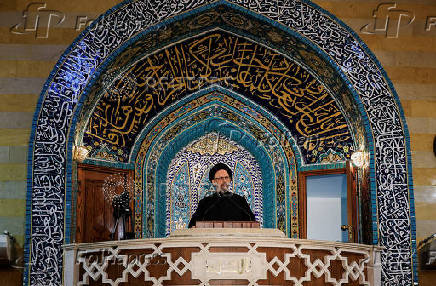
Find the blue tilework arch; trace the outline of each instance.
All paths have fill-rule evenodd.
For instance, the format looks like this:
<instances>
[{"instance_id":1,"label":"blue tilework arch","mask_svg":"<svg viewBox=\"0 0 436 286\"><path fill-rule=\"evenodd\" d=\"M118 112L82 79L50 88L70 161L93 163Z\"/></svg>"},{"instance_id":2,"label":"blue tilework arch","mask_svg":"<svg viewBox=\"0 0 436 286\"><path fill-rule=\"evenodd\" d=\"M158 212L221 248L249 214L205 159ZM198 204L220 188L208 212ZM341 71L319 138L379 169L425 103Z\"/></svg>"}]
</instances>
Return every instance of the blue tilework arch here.
<instances>
[{"instance_id":1,"label":"blue tilework arch","mask_svg":"<svg viewBox=\"0 0 436 286\"><path fill-rule=\"evenodd\" d=\"M73 115L74 108L80 109L86 89L90 87L105 65L117 55L115 51L134 38L136 34L155 24L171 18L177 20L177 15L192 10L210 2L193 0L181 3L166 1L127 1L116 6L99 18L75 40L59 60L44 86L36 108L29 144L28 167L28 187L26 209L26 230L25 259L26 265L23 283L27 285L39 283L57 285L62 284L62 244L69 242L71 203L71 160L72 140L67 141L69 130L74 130L75 122ZM417 280L414 200L409 135L401 104L389 78L375 57L353 31L335 17L309 1L234 1L238 6L223 1L215 2L267 16L273 25L283 25L295 30L303 38L319 49L321 55L326 55L356 95L353 99L359 106L364 118L370 144L370 177L373 208L374 242L386 247L382 254L382 280L384 285L408 285ZM406 202L395 213L389 212L390 202L396 199ZM47 260L54 261L55 276L43 271ZM56 213L56 222L44 227L43 222L48 213ZM117 17L120 23L132 23L130 31L125 32L123 28L113 26ZM54 197L61 203L47 202L46 197ZM388 233L396 233L402 238L392 239ZM390 175L400 172L393 182ZM399 262L394 264L388 262L394 260ZM392 149L396 156L391 156ZM52 229L46 233L47 227Z\"/></svg>"},{"instance_id":2,"label":"blue tilework arch","mask_svg":"<svg viewBox=\"0 0 436 286\"><path fill-rule=\"evenodd\" d=\"M165 190L159 187L165 182L168 168L171 160L179 150L195 139L214 130L226 135L231 138L234 131L238 131L239 134L243 134L241 142L237 142L251 152L261 165L262 177L267 178L263 182L263 190L271 190L275 195L275 183L269 181L269 178L274 178L276 177L268 173L271 169L270 154L271 150L267 151L264 146L259 144L259 140L255 139L239 126L235 123L231 123L220 118L209 118L205 121L197 124L188 131L184 130L181 137L179 133L176 138L171 141L173 145L167 144L164 152L159 152L159 166L149 167L150 161L143 165L153 171L158 179L155 183L155 190L158 189L161 193L156 196L159 199L164 198ZM277 220L274 215L275 211L269 210L277 204L272 196L272 200L266 195L263 200L264 206L263 212L264 216L265 227L271 227L276 226ZM279 143L272 145L279 150L284 163L283 170L285 182L289 181L288 172L296 173L295 166L293 170L289 170L289 163ZM223 105L227 109L237 113L248 121L255 121L242 113L237 111L233 108L225 105L219 101L213 101L208 104L197 109L204 110L210 106ZM164 199L161 203L152 207L157 210L155 222L161 222L164 216L165 211ZM289 184L285 184L285 203L286 212L285 217L289 219ZM196 115L196 111L192 111L187 115L180 118L192 122L190 118ZM158 231L154 230L154 235L160 236L164 235L164 227ZM149 158L153 147L150 147L145 158ZM267 134L270 132L263 127L258 126ZM152 143L152 146L158 145L158 138ZM145 216L143 219L143 226L147 225ZM177 122L167 128L167 132L174 126ZM145 181L147 176L143 171L143 181ZM285 223L289 233L289 222ZM150 233L144 233L145 237L150 236ZM160 137L164 136L164 132L158 136ZM147 203L142 204L147 206ZM275 222L271 225L270 222ZM261 160L265 158L268 160Z\"/></svg>"},{"instance_id":3,"label":"blue tilework arch","mask_svg":"<svg viewBox=\"0 0 436 286\"><path fill-rule=\"evenodd\" d=\"M156 145L162 146L157 137L161 137L165 136L161 127L157 127L159 122L166 117L177 118L177 120L169 125L165 130L169 130L181 120L193 122L190 118L196 116L198 110L204 110L211 106L223 106L229 111L236 114L244 119L240 121L252 122L261 129L263 134L267 134L268 142L264 142L258 139L253 143L255 147L259 149L267 146L269 154L276 153L278 150L282 159L284 171L282 177L284 181L284 200L282 204L277 201L273 202L280 211L283 223L283 230L289 235L290 230L294 230L291 235L298 238L298 224L291 227L290 223L291 217L297 220L298 216L297 212L292 213L290 217L289 194L291 185L296 187L297 177L297 166L295 158L299 152L289 132L283 124L273 115L243 96L219 86L211 86L190 95L168 107L146 125L138 138L135 142L135 147L132 152L130 157L131 162L135 160L135 177L141 180L141 185L145 186L145 181L151 173L139 172L138 169L147 168L151 170L161 170L154 163L156 159L164 156L162 150L150 160L144 163L142 158L138 157L139 151L143 150L142 141L148 142L153 141L147 149L147 154L141 156L147 158L151 158L150 154ZM136 237L151 237L164 234L154 231L144 230L151 220L155 226L155 221L160 222L160 219L147 219L149 216L154 217L154 212L151 216L148 212L154 211L158 207L154 204L150 206L146 199L147 195L144 191L143 203L134 203L142 208L135 208L136 213L143 213L142 224L142 235L136 234ZM254 116L255 113L258 119L266 120L268 126L274 126L275 135L249 116ZM237 108L245 110L243 112L225 103L224 98L225 94L230 101L237 100L244 105ZM287 143L291 151L290 155L285 155L282 147L276 137ZM191 106L193 101L201 99L202 105L193 110ZM233 129L233 135L247 133L247 131L243 132L238 132L241 128ZM164 179L166 178L166 172L162 171L159 175ZM264 220L267 219L273 221L278 222L276 214L275 220L264 216ZM172 158L178 151L174 151L168 158ZM156 189L162 182L156 184L156 180L154 183ZM164 193L158 196L153 196L153 199L157 197L162 198ZM160 213L162 219L164 211L161 208ZM248 149L248 151L256 152L257 149ZM219 125L215 124L209 128L214 126L218 129ZM148 211L143 211L142 207L146 207ZM140 187L138 191L144 190L144 187ZM291 205L296 209L298 205ZM174 142L179 142L179 140L171 140ZM153 177L159 176L154 173ZM153 166L149 167L151 161ZM186 134L196 134L189 132ZM220 126L227 128L229 126Z\"/></svg>"},{"instance_id":4,"label":"blue tilework arch","mask_svg":"<svg viewBox=\"0 0 436 286\"><path fill-rule=\"evenodd\" d=\"M245 131L240 129L236 124L226 121L221 118L214 118L210 118L203 122L189 129L184 131L173 140L171 146L167 145L158 162L156 176L157 178L156 187L158 191L157 197L156 210L155 236L160 237L165 236L165 224L157 222L162 222L166 219L165 214L166 208L165 201L166 187L165 183L169 165L175 154L194 140L212 131L216 131L224 135L228 138L231 138L231 132L237 130L245 135L238 143L249 151L255 158L260 166L262 176L264 228L272 228L276 227L276 222L275 215L276 211L275 202L275 177L270 156L264 148L259 148L257 140ZM157 188L159 185L164 187Z\"/></svg>"}]
</instances>

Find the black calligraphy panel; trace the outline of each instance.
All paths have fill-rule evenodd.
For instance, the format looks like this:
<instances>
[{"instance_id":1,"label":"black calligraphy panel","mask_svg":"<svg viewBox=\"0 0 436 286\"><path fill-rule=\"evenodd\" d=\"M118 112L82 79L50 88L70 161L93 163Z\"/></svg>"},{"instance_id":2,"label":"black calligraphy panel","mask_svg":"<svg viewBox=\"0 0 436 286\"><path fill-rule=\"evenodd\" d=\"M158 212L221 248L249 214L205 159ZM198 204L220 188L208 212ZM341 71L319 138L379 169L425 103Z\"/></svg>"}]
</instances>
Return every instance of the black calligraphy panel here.
<instances>
[{"instance_id":1,"label":"black calligraphy panel","mask_svg":"<svg viewBox=\"0 0 436 286\"><path fill-rule=\"evenodd\" d=\"M225 32L211 32L206 34L172 46L138 61L127 70L124 76L115 81L112 86L107 88L90 118L83 140L86 145L94 147L91 156L109 159L107 153L112 157L122 162L126 162L131 149L138 135L145 124L166 106L188 94L213 84L219 84L240 93L267 108L280 119L290 129L293 136L300 145L304 163L320 163L323 155L330 151L341 154L343 159L349 159L354 147L353 141L345 119L335 101L321 83L299 65L284 56L257 44Z\"/></svg>"}]
</instances>

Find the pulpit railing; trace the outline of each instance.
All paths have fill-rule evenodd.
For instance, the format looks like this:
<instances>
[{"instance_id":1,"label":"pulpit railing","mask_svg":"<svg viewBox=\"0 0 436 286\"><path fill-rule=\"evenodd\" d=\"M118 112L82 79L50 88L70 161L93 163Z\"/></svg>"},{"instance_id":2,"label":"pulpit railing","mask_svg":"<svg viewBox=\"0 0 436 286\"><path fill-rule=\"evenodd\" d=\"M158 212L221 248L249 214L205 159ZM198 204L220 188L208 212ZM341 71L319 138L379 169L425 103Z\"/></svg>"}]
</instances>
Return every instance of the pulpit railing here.
<instances>
[{"instance_id":1,"label":"pulpit railing","mask_svg":"<svg viewBox=\"0 0 436 286\"><path fill-rule=\"evenodd\" d=\"M128 285L178 285L380 285L380 247L359 244L286 238L281 231L270 229L240 228L242 229L228 228L178 230L166 238L117 241L65 245L64 285Z\"/></svg>"}]
</instances>

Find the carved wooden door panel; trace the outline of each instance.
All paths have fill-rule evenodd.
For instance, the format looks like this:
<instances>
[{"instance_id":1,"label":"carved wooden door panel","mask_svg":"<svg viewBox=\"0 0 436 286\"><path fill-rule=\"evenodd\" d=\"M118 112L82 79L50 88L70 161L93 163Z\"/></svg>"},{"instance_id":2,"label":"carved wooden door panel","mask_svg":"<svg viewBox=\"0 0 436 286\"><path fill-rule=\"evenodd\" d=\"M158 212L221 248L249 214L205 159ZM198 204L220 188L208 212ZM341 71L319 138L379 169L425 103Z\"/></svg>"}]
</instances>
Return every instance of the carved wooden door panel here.
<instances>
[{"instance_id":1,"label":"carved wooden door panel","mask_svg":"<svg viewBox=\"0 0 436 286\"><path fill-rule=\"evenodd\" d=\"M103 190L103 184L110 176L117 175L127 180L132 178L132 171L129 170L115 169L83 164L78 164L78 187L76 209L76 233L75 240L77 243L84 242L95 242L111 240L110 235L115 223L113 216L113 209L111 203L105 200Z\"/></svg>"}]
</instances>

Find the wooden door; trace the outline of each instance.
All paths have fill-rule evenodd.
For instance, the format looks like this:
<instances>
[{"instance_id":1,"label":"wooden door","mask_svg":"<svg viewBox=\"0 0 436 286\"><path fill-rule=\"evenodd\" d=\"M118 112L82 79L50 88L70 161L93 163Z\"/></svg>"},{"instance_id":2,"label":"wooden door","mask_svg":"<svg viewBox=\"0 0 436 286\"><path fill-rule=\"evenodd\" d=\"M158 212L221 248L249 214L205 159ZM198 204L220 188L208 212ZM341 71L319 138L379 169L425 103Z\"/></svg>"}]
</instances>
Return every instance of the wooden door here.
<instances>
[{"instance_id":1,"label":"wooden door","mask_svg":"<svg viewBox=\"0 0 436 286\"><path fill-rule=\"evenodd\" d=\"M300 234L300 238L305 238L327 240L333 240L329 238L332 234L339 235L338 241L351 242L358 242L358 202L356 188L355 173L349 161L345 169L323 170L300 172L299 177L299 194ZM314 205L309 206L308 201L308 179L322 179L324 183L317 191L318 200L317 210L313 212ZM346 186L341 191L340 198L331 197L327 194L323 196L324 189L329 189L328 180L332 178L335 180L339 178L340 182L344 182ZM315 238L308 235L308 227L325 233ZM317 218L310 217L312 221L308 222L308 208L312 206L311 213L318 213ZM329 223L329 219L338 219L332 223L336 224L333 229L328 227L332 227ZM333 202L336 200L338 204L331 204L335 209L329 208L329 200ZM321 208L322 203L326 208ZM334 216L337 212L338 216Z\"/></svg>"},{"instance_id":2,"label":"wooden door","mask_svg":"<svg viewBox=\"0 0 436 286\"><path fill-rule=\"evenodd\" d=\"M104 194L102 188L105 181L110 176L119 175L125 180L133 180L133 172L130 170L115 169L96 166L83 164L78 164L78 188L76 208L76 233L75 240L77 243L86 242L95 242L111 240L111 235L115 222L113 216L113 210L111 202L107 202L104 198ZM127 222L127 231L132 231L129 224ZM132 204L133 198L130 199Z\"/></svg>"}]
</instances>

